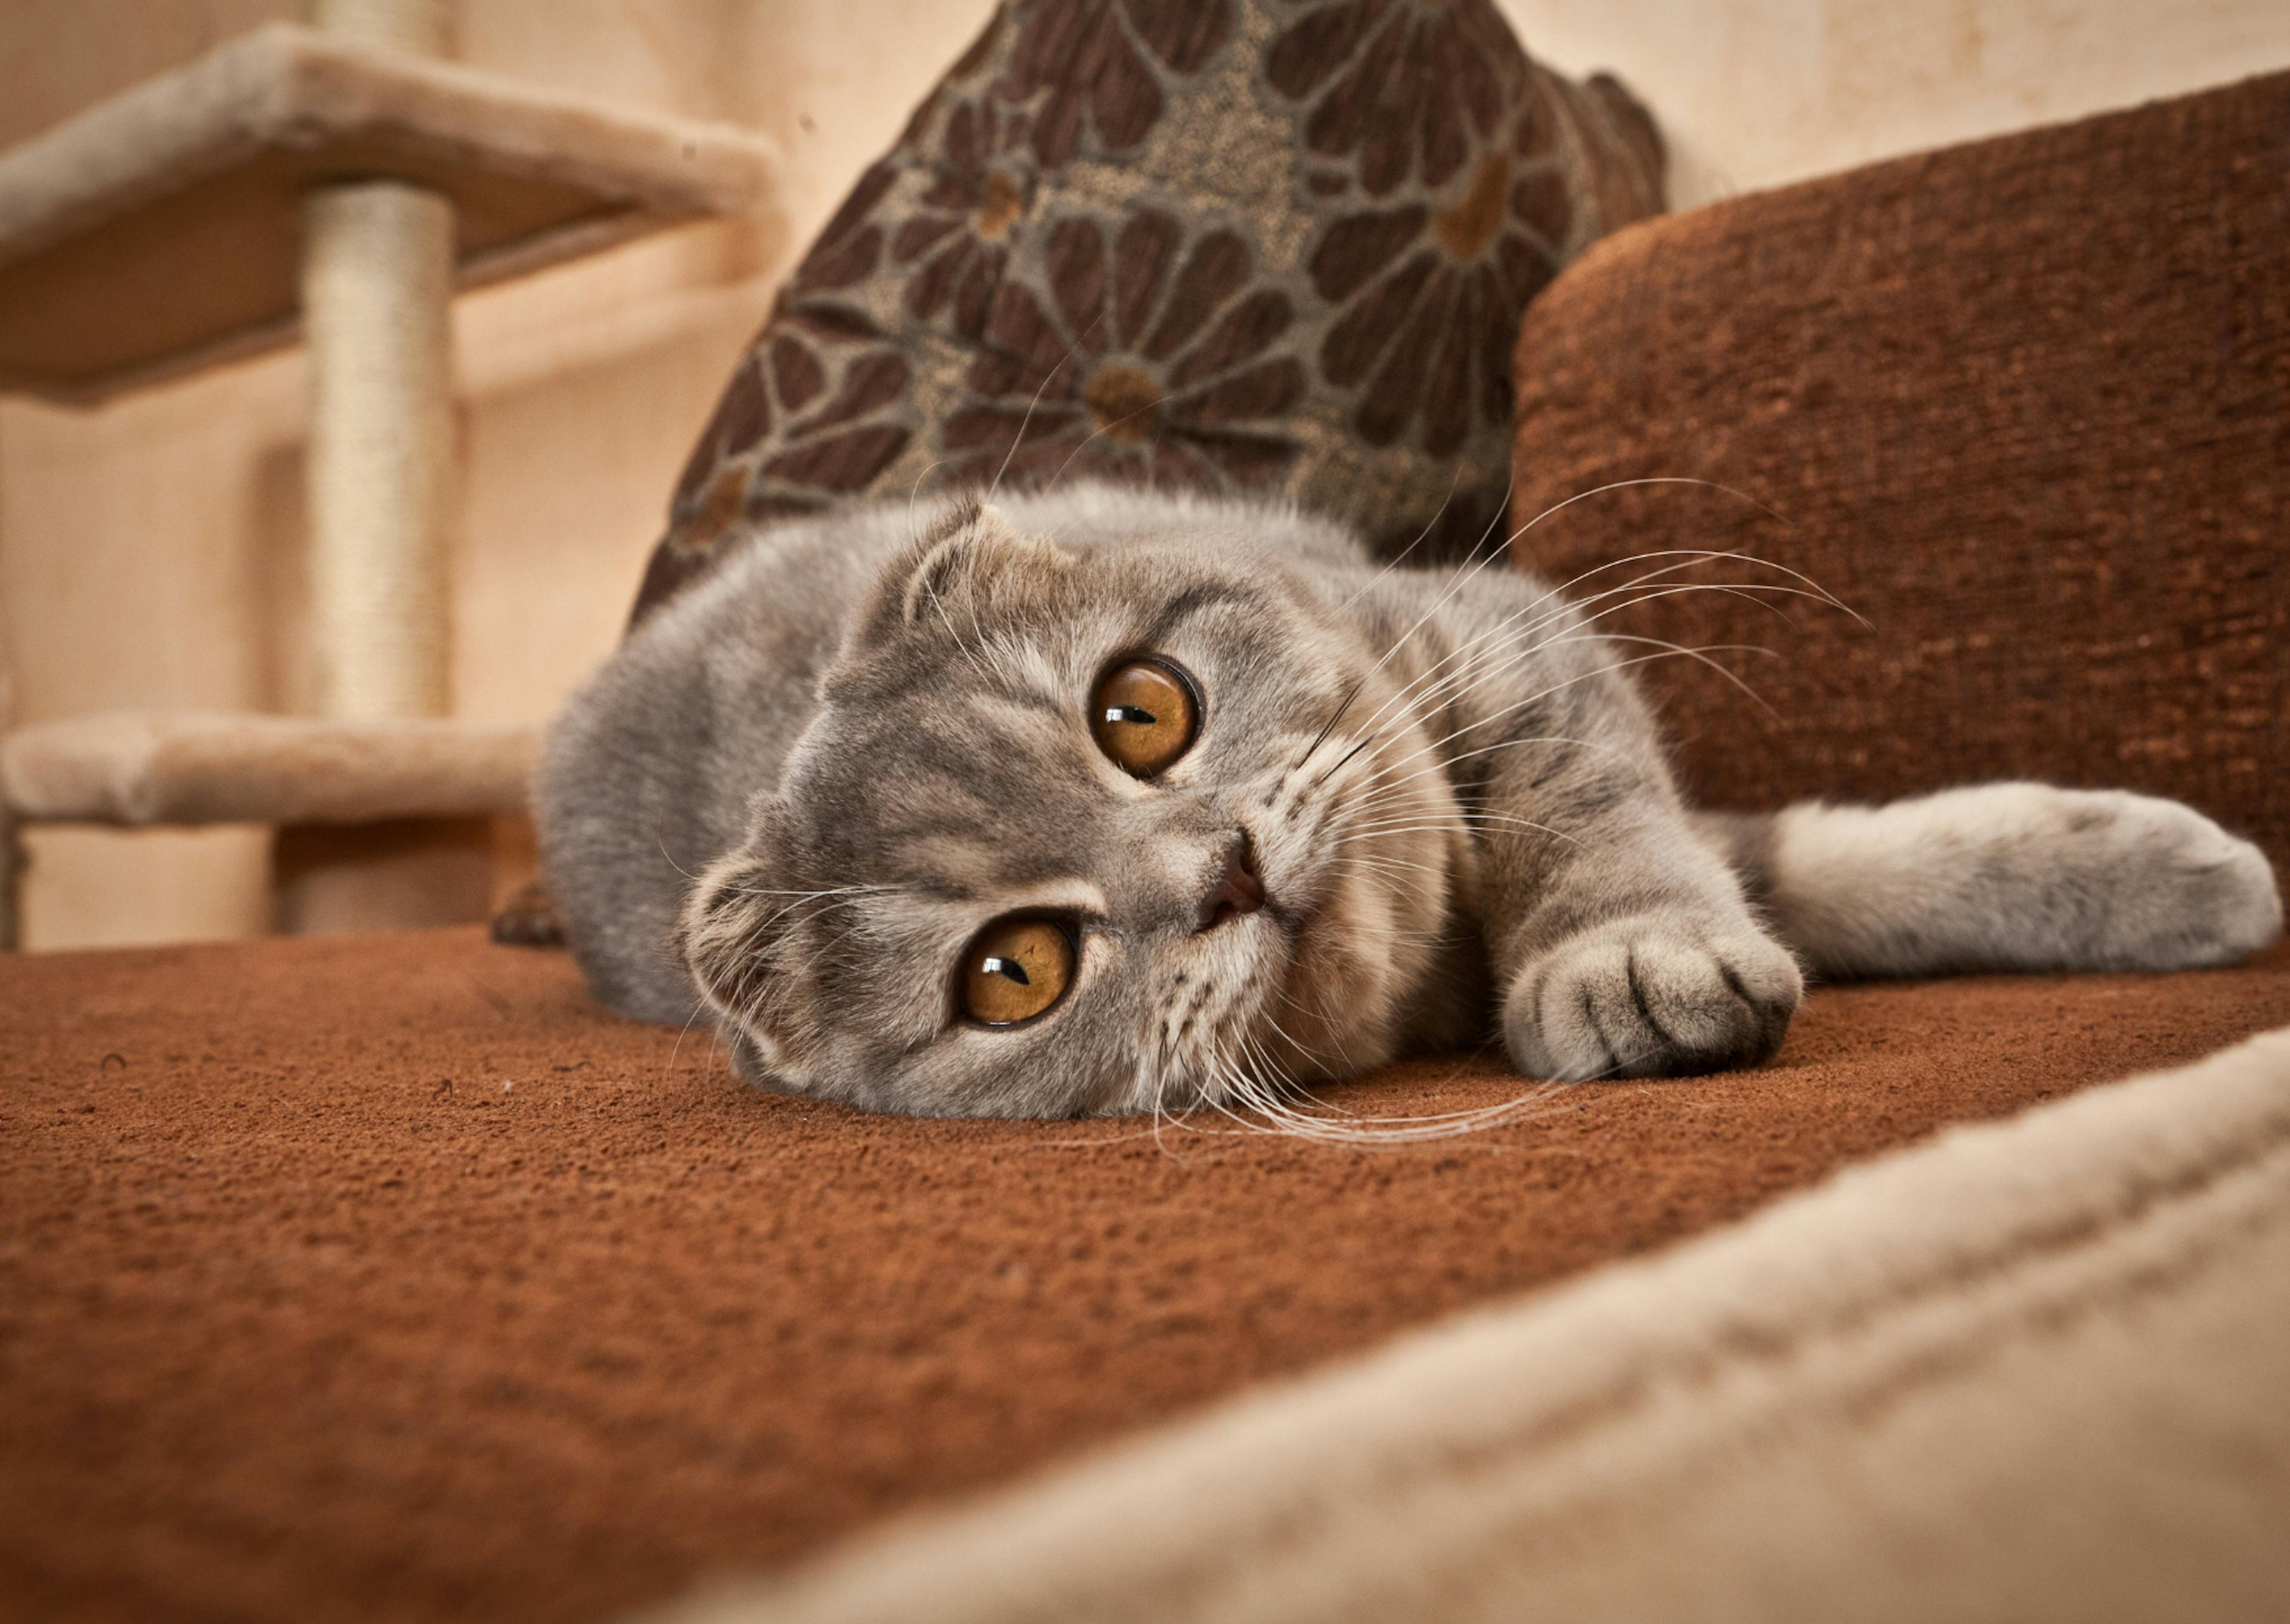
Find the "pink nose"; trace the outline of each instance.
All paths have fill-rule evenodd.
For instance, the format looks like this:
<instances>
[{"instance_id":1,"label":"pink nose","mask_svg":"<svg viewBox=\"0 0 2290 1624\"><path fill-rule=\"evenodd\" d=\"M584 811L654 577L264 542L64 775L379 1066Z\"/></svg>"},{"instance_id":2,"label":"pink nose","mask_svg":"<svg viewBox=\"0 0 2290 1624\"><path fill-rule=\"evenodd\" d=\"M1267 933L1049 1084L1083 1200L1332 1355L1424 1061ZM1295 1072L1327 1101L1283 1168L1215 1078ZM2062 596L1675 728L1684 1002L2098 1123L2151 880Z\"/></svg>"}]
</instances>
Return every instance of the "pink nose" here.
<instances>
[{"instance_id":1,"label":"pink nose","mask_svg":"<svg viewBox=\"0 0 2290 1624\"><path fill-rule=\"evenodd\" d=\"M1247 838L1244 833L1234 844L1227 858L1223 876L1203 902L1197 931L1204 932L1215 928L1228 920L1260 910L1266 903L1266 891L1255 871Z\"/></svg>"}]
</instances>

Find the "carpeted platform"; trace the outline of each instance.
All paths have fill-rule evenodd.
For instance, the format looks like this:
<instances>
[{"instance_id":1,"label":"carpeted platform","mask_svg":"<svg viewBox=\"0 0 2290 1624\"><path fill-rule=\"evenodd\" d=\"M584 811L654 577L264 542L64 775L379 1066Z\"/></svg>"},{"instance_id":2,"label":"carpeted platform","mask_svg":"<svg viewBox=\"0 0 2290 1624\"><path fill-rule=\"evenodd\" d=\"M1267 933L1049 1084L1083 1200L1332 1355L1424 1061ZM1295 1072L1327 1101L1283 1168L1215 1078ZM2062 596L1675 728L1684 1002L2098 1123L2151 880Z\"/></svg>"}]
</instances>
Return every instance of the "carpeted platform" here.
<instances>
[{"instance_id":1,"label":"carpeted platform","mask_svg":"<svg viewBox=\"0 0 2290 1624\"><path fill-rule=\"evenodd\" d=\"M1015 1475L1248 1385L1367 1348L1396 1331L1693 1233L1949 1121L1996 1117L2090 1083L2190 1059L2290 1019L2290 950L2242 969L2163 978L2010 979L1818 990L1774 1068L1752 1075L1571 1089L1527 1122L1459 1142L1370 1152L1234 1132L875 1119L757 1093L732 1082L703 1039L621 1024L587 1004L569 964L457 932L0 960L0 1611L36 1618L589 1620L671 1595L701 1572L803 1555L891 1511ZM1483 1060L1417 1065L1338 1097L1378 1116L1491 1101L1518 1087Z\"/></svg>"}]
</instances>

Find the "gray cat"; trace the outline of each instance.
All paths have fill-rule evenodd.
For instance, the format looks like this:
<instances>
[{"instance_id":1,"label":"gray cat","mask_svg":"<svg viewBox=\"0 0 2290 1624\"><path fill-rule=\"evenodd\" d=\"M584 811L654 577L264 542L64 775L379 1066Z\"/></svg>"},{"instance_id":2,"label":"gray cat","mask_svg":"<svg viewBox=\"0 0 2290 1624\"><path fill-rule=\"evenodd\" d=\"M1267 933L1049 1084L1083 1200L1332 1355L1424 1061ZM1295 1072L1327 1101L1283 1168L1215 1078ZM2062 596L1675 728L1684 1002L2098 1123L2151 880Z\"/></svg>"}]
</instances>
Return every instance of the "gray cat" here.
<instances>
[{"instance_id":1,"label":"gray cat","mask_svg":"<svg viewBox=\"0 0 2290 1624\"><path fill-rule=\"evenodd\" d=\"M1342 528L1288 509L1086 485L1050 494L881 506L774 526L636 630L554 726L538 788L545 877L595 994L629 1016L673 1023L708 1014L750 1079L879 1110L949 1116L1083 1116L1263 1100L1278 1084L1351 1077L1404 1053L1501 1038L1521 1073L1561 1080L1690 1073L1763 1061L1778 1048L1810 972L1838 978L1979 969L2161 969L2232 961L2276 938L2283 914L2266 859L2190 808L2151 797L2003 783L1869 809L1802 804L1771 816L1700 815L1684 805L1627 666L1649 655L1595 628L1604 607L1660 587L1653 574L1575 604L1510 568L1378 569Z\"/></svg>"}]
</instances>

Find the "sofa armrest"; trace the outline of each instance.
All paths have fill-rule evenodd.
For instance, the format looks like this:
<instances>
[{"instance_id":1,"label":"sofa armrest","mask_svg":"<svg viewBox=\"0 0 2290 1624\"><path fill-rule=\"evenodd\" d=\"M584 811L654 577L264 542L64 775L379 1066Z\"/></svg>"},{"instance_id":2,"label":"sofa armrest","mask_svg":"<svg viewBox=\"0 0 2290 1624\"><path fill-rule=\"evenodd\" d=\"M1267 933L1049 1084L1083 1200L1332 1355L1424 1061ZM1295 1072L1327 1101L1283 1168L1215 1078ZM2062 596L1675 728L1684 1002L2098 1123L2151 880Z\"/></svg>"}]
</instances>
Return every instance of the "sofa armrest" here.
<instances>
[{"instance_id":1,"label":"sofa armrest","mask_svg":"<svg viewBox=\"0 0 2290 1624\"><path fill-rule=\"evenodd\" d=\"M1816 580L1869 622L1774 593L1781 617L1734 596L1696 592L1621 609L1608 626L1691 646L1761 644L1774 655L1722 655L1773 708L1767 712L1693 660L1646 666L1691 790L1714 805L1766 806L1799 796L1877 797L2001 776L2142 788L2189 800L2290 862L2290 73L2166 102L1886 164L1633 227L1596 247L1527 310L1517 348L1515 526L1607 482L1662 478L1715 482L1634 485L1574 502L1518 539L1520 559L1561 580L1605 565L1592 588L1643 576L1637 554L1696 547L1752 555ZM1685 579L1789 583L1788 576L1726 559Z\"/></svg>"}]
</instances>

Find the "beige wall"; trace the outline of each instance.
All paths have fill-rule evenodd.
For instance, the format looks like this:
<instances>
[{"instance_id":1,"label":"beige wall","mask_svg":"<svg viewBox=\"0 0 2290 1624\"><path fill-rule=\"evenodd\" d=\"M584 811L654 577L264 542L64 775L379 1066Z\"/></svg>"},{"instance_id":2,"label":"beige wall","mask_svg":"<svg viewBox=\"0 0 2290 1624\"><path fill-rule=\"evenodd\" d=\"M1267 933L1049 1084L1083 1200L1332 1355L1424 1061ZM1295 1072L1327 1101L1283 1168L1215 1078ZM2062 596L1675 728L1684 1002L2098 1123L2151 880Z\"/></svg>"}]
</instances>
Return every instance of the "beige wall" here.
<instances>
[{"instance_id":1,"label":"beige wall","mask_svg":"<svg viewBox=\"0 0 2290 1624\"><path fill-rule=\"evenodd\" d=\"M466 500L456 581L458 708L482 718L540 718L613 641L678 465L789 259L989 11L981 0L462 0L456 52L478 64L661 110L750 123L771 131L797 158L779 223L699 226L461 301L457 309ZM299 709L309 692L300 610L300 360L291 351L192 379L87 413L0 402L0 645L14 667L19 722L124 704ZM2008 0L1505 0L1530 47L1566 68L1615 66L1659 112L1677 147L1681 204L2290 65L2290 6L2275 0L2126 0L2115 4ZM28 943L44 947L241 934L264 928L264 843L259 830L182 834L39 831L27 901ZM0 141L13 140L128 83L298 6L287 0L13 0L0 8Z\"/></svg>"},{"instance_id":2,"label":"beige wall","mask_svg":"<svg viewBox=\"0 0 2290 1624\"><path fill-rule=\"evenodd\" d=\"M2290 65L2290 6L2280 0L1501 0L1532 51L1572 71L1612 66L1646 98L1674 145L1674 202L1681 207L1897 155L2167 96Z\"/></svg>"}]
</instances>

